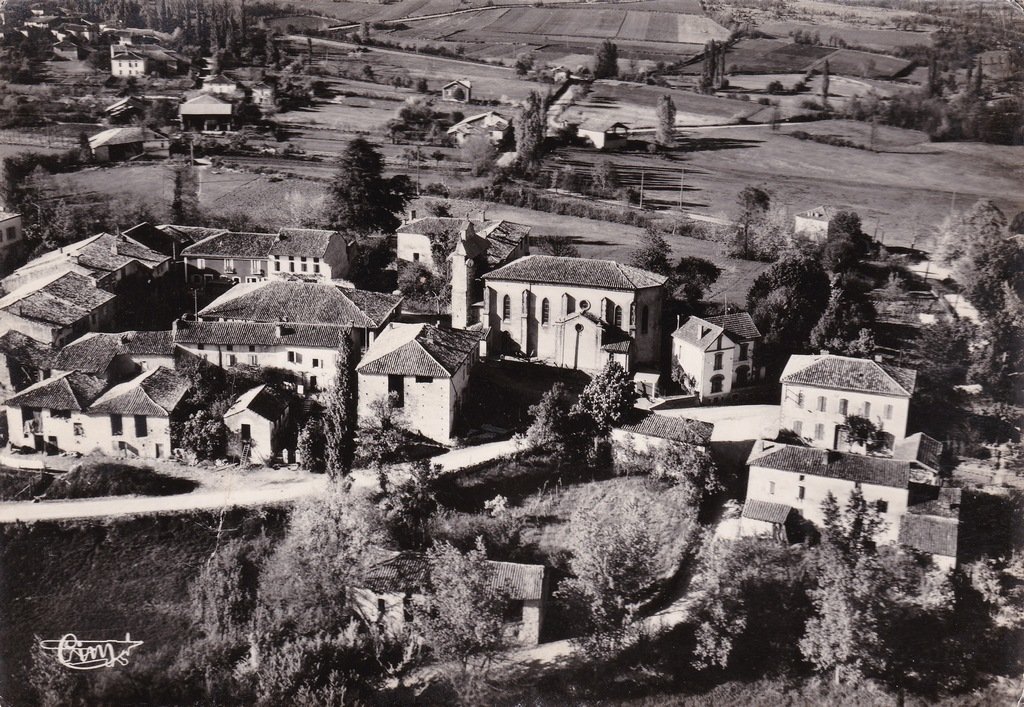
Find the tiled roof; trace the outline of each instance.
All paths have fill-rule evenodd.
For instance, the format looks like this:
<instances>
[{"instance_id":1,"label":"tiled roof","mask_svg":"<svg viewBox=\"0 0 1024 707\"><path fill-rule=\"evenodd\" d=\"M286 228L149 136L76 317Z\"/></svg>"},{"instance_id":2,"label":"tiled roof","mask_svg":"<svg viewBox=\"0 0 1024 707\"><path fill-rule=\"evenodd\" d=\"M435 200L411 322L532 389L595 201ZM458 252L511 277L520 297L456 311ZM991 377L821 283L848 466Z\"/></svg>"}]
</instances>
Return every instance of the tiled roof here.
<instances>
[{"instance_id":1,"label":"tiled roof","mask_svg":"<svg viewBox=\"0 0 1024 707\"><path fill-rule=\"evenodd\" d=\"M396 233L422 234L427 235L441 233L448 233L453 234L458 232L467 221L466 219L451 217L434 217L430 216L415 219L405 222L396 229Z\"/></svg>"},{"instance_id":2,"label":"tiled roof","mask_svg":"<svg viewBox=\"0 0 1024 707\"><path fill-rule=\"evenodd\" d=\"M893 450L893 458L901 460L915 461L933 470L939 470L943 449L943 443L923 433L919 432L895 443Z\"/></svg>"},{"instance_id":3,"label":"tiled roof","mask_svg":"<svg viewBox=\"0 0 1024 707\"><path fill-rule=\"evenodd\" d=\"M933 515L925 515L913 513L905 513L900 520L899 534L898 539L900 544L922 552L949 557L957 558L960 525L958 519Z\"/></svg>"},{"instance_id":4,"label":"tiled roof","mask_svg":"<svg viewBox=\"0 0 1024 707\"><path fill-rule=\"evenodd\" d=\"M167 262L169 258L164 254L151 249L132 239L107 233L101 233L42 255L26 263L5 279L5 283L29 281L34 272L50 272L62 265L66 266L65 271L77 270L82 273L104 274L122 270L134 261L151 270Z\"/></svg>"},{"instance_id":5,"label":"tiled roof","mask_svg":"<svg viewBox=\"0 0 1024 707\"><path fill-rule=\"evenodd\" d=\"M802 217L823 220L830 220L835 217L839 210L835 207L829 206L818 206L796 215Z\"/></svg>"},{"instance_id":6,"label":"tiled roof","mask_svg":"<svg viewBox=\"0 0 1024 707\"><path fill-rule=\"evenodd\" d=\"M270 248L269 254L279 256L295 256L324 257L333 238L342 238L338 232L329 230L292 228L281 230L277 239Z\"/></svg>"},{"instance_id":7,"label":"tiled roof","mask_svg":"<svg viewBox=\"0 0 1024 707\"><path fill-rule=\"evenodd\" d=\"M738 312L706 318L708 322L723 329L727 333L736 337L738 341L745 341L759 338L761 334L750 316L747 312Z\"/></svg>"},{"instance_id":8,"label":"tiled roof","mask_svg":"<svg viewBox=\"0 0 1024 707\"><path fill-rule=\"evenodd\" d=\"M195 243L211 236L219 234L226 233L226 229L172 224L163 224L156 227L180 243Z\"/></svg>"},{"instance_id":9,"label":"tiled roof","mask_svg":"<svg viewBox=\"0 0 1024 707\"><path fill-rule=\"evenodd\" d=\"M403 300L400 296L346 288L333 283L314 283L271 280L262 282L236 285L201 311L198 315L205 320L220 319L274 323L283 322L353 326L377 329L395 315Z\"/></svg>"},{"instance_id":10,"label":"tiled roof","mask_svg":"<svg viewBox=\"0 0 1024 707\"><path fill-rule=\"evenodd\" d=\"M445 378L453 376L479 345L480 337L479 332L440 328L427 324L395 324L382 332L370 346L357 368L360 373L379 375L417 375Z\"/></svg>"},{"instance_id":11,"label":"tiled roof","mask_svg":"<svg viewBox=\"0 0 1024 707\"><path fill-rule=\"evenodd\" d=\"M544 255L530 255L518 259L485 275L485 279L524 282L545 283L622 290L633 290L663 285L667 277L658 274L612 261Z\"/></svg>"},{"instance_id":12,"label":"tiled roof","mask_svg":"<svg viewBox=\"0 0 1024 707\"><path fill-rule=\"evenodd\" d=\"M489 111L471 116L465 118L448 129L446 134L463 133L482 132L494 130L506 130L511 124L509 119L494 111Z\"/></svg>"},{"instance_id":13,"label":"tiled roof","mask_svg":"<svg viewBox=\"0 0 1024 707\"><path fill-rule=\"evenodd\" d=\"M792 510L791 506L755 499L747 499L743 506L742 517L765 522L779 524L784 524Z\"/></svg>"},{"instance_id":14,"label":"tiled roof","mask_svg":"<svg viewBox=\"0 0 1024 707\"><path fill-rule=\"evenodd\" d=\"M240 321L218 322L178 320L175 324L173 335L176 343L187 344L275 346L279 345L336 349L347 330L345 326L328 324L311 324L248 322Z\"/></svg>"},{"instance_id":15,"label":"tiled roof","mask_svg":"<svg viewBox=\"0 0 1024 707\"><path fill-rule=\"evenodd\" d=\"M0 338L0 353L19 363L43 370L51 369L55 353L51 347L20 332L12 330L4 333Z\"/></svg>"},{"instance_id":16,"label":"tiled roof","mask_svg":"<svg viewBox=\"0 0 1024 707\"><path fill-rule=\"evenodd\" d=\"M189 389L189 382L171 369L161 366L143 373L131 380L112 387L96 400L89 408L90 412L167 417L173 412Z\"/></svg>"},{"instance_id":17,"label":"tiled roof","mask_svg":"<svg viewBox=\"0 0 1024 707\"><path fill-rule=\"evenodd\" d=\"M492 268L502 266L508 257L518 248L524 239L528 237L532 229L528 226L503 220L501 220L483 229L480 233L487 241L488 245L487 254L488 263Z\"/></svg>"},{"instance_id":18,"label":"tiled roof","mask_svg":"<svg viewBox=\"0 0 1024 707\"><path fill-rule=\"evenodd\" d=\"M144 127L122 127L105 130L88 139L90 148L95 149L102 146L118 145L160 140L167 140L166 136Z\"/></svg>"},{"instance_id":19,"label":"tiled roof","mask_svg":"<svg viewBox=\"0 0 1024 707\"><path fill-rule=\"evenodd\" d=\"M814 356L792 356L786 366L781 379L782 383L794 383L822 387L908 397L912 395L916 384L916 371L876 362L872 360L827 354Z\"/></svg>"},{"instance_id":20,"label":"tiled roof","mask_svg":"<svg viewBox=\"0 0 1024 707\"><path fill-rule=\"evenodd\" d=\"M255 387L239 396L226 412L225 417L248 410L268 420L278 421L287 409L288 404L284 397L272 388L264 384Z\"/></svg>"},{"instance_id":21,"label":"tiled roof","mask_svg":"<svg viewBox=\"0 0 1024 707\"><path fill-rule=\"evenodd\" d=\"M365 579L369 589L379 593L402 593L421 590L427 582L428 565L425 557L414 553L401 553L373 567L368 571ZM490 583L493 588L507 593L510 599L521 601L536 601L544 598L544 588L545 566L538 565L493 561L487 561L491 569Z\"/></svg>"},{"instance_id":22,"label":"tiled roof","mask_svg":"<svg viewBox=\"0 0 1024 707\"><path fill-rule=\"evenodd\" d=\"M762 336L748 313L743 312L705 318L691 316L678 328L673 333L673 337L696 345L702 348L709 346L723 333L730 336L736 343L752 340Z\"/></svg>"},{"instance_id":23,"label":"tiled roof","mask_svg":"<svg viewBox=\"0 0 1024 707\"><path fill-rule=\"evenodd\" d=\"M4 404L13 407L31 407L45 409L71 411L83 411L99 396L105 385L104 381L80 372L70 372L43 380L8 398Z\"/></svg>"},{"instance_id":24,"label":"tiled roof","mask_svg":"<svg viewBox=\"0 0 1024 707\"><path fill-rule=\"evenodd\" d=\"M907 488L910 480L910 466L909 462L815 448L784 445L780 445L760 455L753 455L748 462L751 467L759 467L790 472L898 488Z\"/></svg>"},{"instance_id":25,"label":"tiled roof","mask_svg":"<svg viewBox=\"0 0 1024 707\"><path fill-rule=\"evenodd\" d=\"M57 355L53 367L58 370L75 370L90 373L102 373L114 357L121 354L132 355L150 355L171 356L174 352L174 345L170 331L128 331L119 333L90 333L64 346Z\"/></svg>"},{"instance_id":26,"label":"tiled roof","mask_svg":"<svg viewBox=\"0 0 1024 707\"><path fill-rule=\"evenodd\" d=\"M274 233L246 233L223 231L208 237L189 246L182 251L182 255L192 257L214 257L248 259L261 259L267 257L277 237Z\"/></svg>"},{"instance_id":27,"label":"tiled roof","mask_svg":"<svg viewBox=\"0 0 1024 707\"><path fill-rule=\"evenodd\" d=\"M681 417L670 417L646 411L637 411L619 426L622 430L631 433L672 440L689 444L703 446L708 444L714 429L714 424Z\"/></svg>"},{"instance_id":28,"label":"tiled roof","mask_svg":"<svg viewBox=\"0 0 1024 707\"><path fill-rule=\"evenodd\" d=\"M42 279L25 286L0 299L0 309L19 317L36 321L49 325L65 327L78 322L115 297L112 293L97 288L91 279L74 272L66 272L48 280Z\"/></svg>"}]
</instances>

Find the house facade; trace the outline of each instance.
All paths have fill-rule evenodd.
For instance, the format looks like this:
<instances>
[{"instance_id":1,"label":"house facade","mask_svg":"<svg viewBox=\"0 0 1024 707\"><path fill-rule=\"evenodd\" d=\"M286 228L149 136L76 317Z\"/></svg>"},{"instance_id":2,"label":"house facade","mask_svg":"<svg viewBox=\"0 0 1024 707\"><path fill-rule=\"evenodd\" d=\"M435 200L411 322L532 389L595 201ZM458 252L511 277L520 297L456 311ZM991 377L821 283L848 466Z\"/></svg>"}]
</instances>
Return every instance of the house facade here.
<instances>
[{"instance_id":1,"label":"house facade","mask_svg":"<svg viewBox=\"0 0 1024 707\"><path fill-rule=\"evenodd\" d=\"M446 101L451 101L465 103L471 102L472 98L472 83L466 79L458 79L445 84L442 88L442 99Z\"/></svg>"},{"instance_id":2,"label":"house facade","mask_svg":"<svg viewBox=\"0 0 1024 707\"><path fill-rule=\"evenodd\" d=\"M427 324L392 324L374 340L357 366L360 416L371 416L375 402L391 398L402 414L410 429L443 444L450 443L458 423L471 371L478 358L480 332L440 328Z\"/></svg>"},{"instance_id":3,"label":"house facade","mask_svg":"<svg viewBox=\"0 0 1024 707\"><path fill-rule=\"evenodd\" d=\"M586 141L596 149L606 151L622 149L628 145L629 133L628 127L620 121L606 127L599 127L588 125L580 125L577 129L578 136Z\"/></svg>"},{"instance_id":4,"label":"house facade","mask_svg":"<svg viewBox=\"0 0 1024 707\"><path fill-rule=\"evenodd\" d=\"M761 345L762 336L750 316L744 312L703 318L691 315L672 335L672 362L678 365L685 377L684 391L697 395L699 402L719 401L735 395L734 391L761 381L764 377L763 369L754 363L755 350Z\"/></svg>"},{"instance_id":5,"label":"house facade","mask_svg":"<svg viewBox=\"0 0 1024 707\"><path fill-rule=\"evenodd\" d=\"M815 242L822 242L827 239L828 231L831 222L838 210L834 207L820 206L795 215L794 220L794 233Z\"/></svg>"},{"instance_id":6,"label":"house facade","mask_svg":"<svg viewBox=\"0 0 1024 707\"><path fill-rule=\"evenodd\" d=\"M212 132L233 130L235 123L235 108L233 103L211 94L201 94L181 104L179 108L179 116L182 130L187 131Z\"/></svg>"},{"instance_id":7,"label":"house facade","mask_svg":"<svg viewBox=\"0 0 1024 707\"><path fill-rule=\"evenodd\" d=\"M159 367L142 373L131 380L108 387L104 381L86 374L75 372L60 374L29 387L4 401L12 444L50 453L67 452L89 453L95 451L150 458L166 458L172 452L171 422L188 389L188 382L169 369Z\"/></svg>"},{"instance_id":8,"label":"house facade","mask_svg":"<svg viewBox=\"0 0 1024 707\"><path fill-rule=\"evenodd\" d=\"M150 71L149 58L131 51L118 53L111 57L111 76L118 78L140 77L148 75Z\"/></svg>"},{"instance_id":9,"label":"house facade","mask_svg":"<svg viewBox=\"0 0 1024 707\"><path fill-rule=\"evenodd\" d=\"M750 513L745 510L740 529L746 534L774 533L779 529L767 525L781 525L802 518L820 529L824 524L822 504L830 493L843 507L853 490L859 489L867 502L877 509L885 523L878 536L879 542L894 543L898 540L901 518L910 504L911 466L909 462L771 442L757 442L748 460L749 470L746 503L751 505Z\"/></svg>"},{"instance_id":10,"label":"house facade","mask_svg":"<svg viewBox=\"0 0 1024 707\"><path fill-rule=\"evenodd\" d=\"M429 569L424 556L412 553L398 553L369 569L365 581L366 587L355 588L353 596L356 611L368 622L379 625L392 632L397 632L414 619L423 602L423 588L426 584ZM533 646L539 644L550 596L550 580L545 566L493 561L487 561L491 571L490 584L495 590L504 594L507 600L505 634L510 641L522 646Z\"/></svg>"},{"instance_id":11,"label":"house facade","mask_svg":"<svg viewBox=\"0 0 1024 707\"><path fill-rule=\"evenodd\" d=\"M421 264L432 271L437 271L433 257L432 244L435 239L467 241L475 241L474 251L476 255L480 274L529 254L530 248L529 236L532 227L503 220L492 221L484 220L477 221L448 217L422 217L408 220L396 230L396 258L401 261Z\"/></svg>"},{"instance_id":12,"label":"house facade","mask_svg":"<svg viewBox=\"0 0 1024 707\"><path fill-rule=\"evenodd\" d=\"M3 259L19 245L23 242L23 226L21 213L8 212L0 209L0 267L3 267Z\"/></svg>"},{"instance_id":13,"label":"house facade","mask_svg":"<svg viewBox=\"0 0 1024 707\"><path fill-rule=\"evenodd\" d=\"M458 146L464 145L469 139L479 136L483 136L492 144L497 146L509 140L512 135L512 124L510 119L494 111L489 111L465 118L448 129L447 133Z\"/></svg>"},{"instance_id":14,"label":"house facade","mask_svg":"<svg viewBox=\"0 0 1024 707\"><path fill-rule=\"evenodd\" d=\"M59 347L85 333L106 327L111 323L116 313L116 297L112 293L97 287L92 279L75 272L53 274L30 282L0 299L0 330L16 331L47 345Z\"/></svg>"},{"instance_id":15,"label":"house facade","mask_svg":"<svg viewBox=\"0 0 1024 707\"><path fill-rule=\"evenodd\" d=\"M822 355L795 355L790 358L781 376L782 390L780 424L783 429L791 430L814 446L829 449L848 450L857 449L860 445L848 436L847 416L860 416L868 419L880 429L886 444L890 449L905 438L911 399L916 385L916 372L870 360L826 354Z\"/></svg>"},{"instance_id":16,"label":"house facade","mask_svg":"<svg viewBox=\"0 0 1024 707\"><path fill-rule=\"evenodd\" d=\"M351 261L356 249L356 241L337 231L316 229L285 228L279 231L268 253L268 272L271 277L298 277L302 279L329 281L333 279L346 279L350 273Z\"/></svg>"},{"instance_id":17,"label":"house facade","mask_svg":"<svg viewBox=\"0 0 1024 707\"><path fill-rule=\"evenodd\" d=\"M289 409L288 400L281 394L266 385L261 385L247 391L238 397L224 415L223 420L229 431L238 436L243 461L249 461L259 464L268 464L282 451L282 435L288 419Z\"/></svg>"},{"instance_id":18,"label":"house facade","mask_svg":"<svg viewBox=\"0 0 1024 707\"><path fill-rule=\"evenodd\" d=\"M267 279L268 254L276 239L276 233L243 233L227 231L220 231L181 250L187 281L194 286L211 284L229 286L233 284L258 282Z\"/></svg>"},{"instance_id":19,"label":"house facade","mask_svg":"<svg viewBox=\"0 0 1024 707\"><path fill-rule=\"evenodd\" d=\"M485 274L479 321L489 331L487 351L542 360L556 366L591 371L601 370L609 360L616 360L630 371L642 366L659 367L664 276L611 261L550 256L529 255ZM474 312L462 282L473 282L474 259L457 248L453 258L453 326L457 319L456 310L461 307ZM476 316L469 316L470 325Z\"/></svg>"}]
</instances>

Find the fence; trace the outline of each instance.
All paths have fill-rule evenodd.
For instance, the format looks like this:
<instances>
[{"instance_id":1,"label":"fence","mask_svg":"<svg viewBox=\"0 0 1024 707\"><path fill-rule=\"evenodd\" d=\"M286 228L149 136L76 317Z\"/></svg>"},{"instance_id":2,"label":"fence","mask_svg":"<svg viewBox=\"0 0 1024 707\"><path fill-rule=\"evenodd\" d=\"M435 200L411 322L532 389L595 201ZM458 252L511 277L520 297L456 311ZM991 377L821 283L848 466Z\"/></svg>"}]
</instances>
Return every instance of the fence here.
<instances>
[{"instance_id":1,"label":"fence","mask_svg":"<svg viewBox=\"0 0 1024 707\"><path fill-rule=\"evenodd\" d=\"M79 142L77 137L68 135L64 132L59 132L51 127L34 129L0 129L0 144L26 145L51 148L73 148L78 146Z\"/></svg>"}]
</instances>

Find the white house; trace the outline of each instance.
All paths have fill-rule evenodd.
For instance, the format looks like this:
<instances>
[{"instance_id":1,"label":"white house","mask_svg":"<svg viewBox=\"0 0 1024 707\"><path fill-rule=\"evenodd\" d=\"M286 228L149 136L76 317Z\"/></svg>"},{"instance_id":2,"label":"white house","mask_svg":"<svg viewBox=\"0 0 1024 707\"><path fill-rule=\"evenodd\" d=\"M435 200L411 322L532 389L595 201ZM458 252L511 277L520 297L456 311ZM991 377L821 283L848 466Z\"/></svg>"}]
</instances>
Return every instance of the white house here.
<instances>
[{"instance_id":1,"label":"white house","mask_svg":"<svg viewBox=\"0 0 1024 707\"><path fill-rule=\"evenodd\" d=\"M452 138L457 145L462 145L471 138L484 135L492 145L500 145L510 137L512 132L512 123L508 118L494 111L489 111L468 117L457 123L447 130L448 136Z\"/></svg>"},{"instance_id":2,"label":"white house","mask_svg":"<svg viewBox=\"0 0 1024 707\"><path fill-rule=\"evenodd\" d=\"M586 124L577 126L577 133L579 137L584 139L597 149L607 151L621 149L627 147L629 136L629 128L621 122L616 122L608 126L601 126Z\"/></svg>"},{"instance_id":3,"label":"white house","mask_svg":"<svg viewBox=\"0 0 1024 707\"><path fill-rule=\"evenodd\" d=\"M212 94L206 93L197 96L181 104L179 108L179 116L182 130L203 131L230 131L234 126L235 107L233 103Z\"/></svg>"},{"instance_id":4,"label":"white house","mask_svg":"<svg viewBox=\"0 0 1024 707\"><path fill-rule=\"evenodd\" d=\"M0 209L0 267L2 267L2 261L13 248L22 242L23 236L22 216L18 213L10 212Z\"/></svg>"},{"instance_id":5,"label":"white house","mask_svg":"<svg viewBox=\"0 0 1024 707\"><path fill-rule=\"evenodd\" d=\"M4 401L12 445L32 447L39 451L88 453L96 450L149 458L166 458L173 448L171 421L188 389L188 382L170 369L159 367L145 371L128 381L108 387L105 381L79 372L63 373L35 384Z\"/></svg>"},{"instance_id":6,"label":"white house","mask_svg":"<svg viewBox=\"0 0 1024 707\"><path fill-rule=\"evenodd\" d=\"M703 318L691 315L672 335L672 359L681 368L686 377L684 388L687 392L696 394L701 402L721 400L729 397L735 390L763 380L763 369L754 364L755 351L763 337L748 313L742 312Z\"/></svg>"},{"instance_id":7,"label":"white house","mask_svg":"<svg viewBox=\"0 0 1024 707\"><path fill-rule=\"evenodd\" d=\"M111 75L118 78L139 77L148 75L149 71L149 61L146 56L130 51L118 53L111 57Z\"/></svg>"},{"instance_id":8,"label":"white house","mask_svg":"<svg viewBox=\"0 0 1024 707\"><path fill-rule=\"evenodd\" d=\"M479 259L480 272L495 268L529 254L530 247L529 238L531 227L503 220L490 221L486 220L476 221L450 217L422 217L410 219L398 227L396 234L396 256L398 260L422 264L432 271L436 270L432 252L432 244L435 239L454 240L458 238L473 238L480 241L477 246L483 255Z\"/></svg>"},{"instance_id":9,"label":"white house","mask_svg":"<svg viewBox=\"0 0 1024 707\"><path fill-rule=\"evenodd\" d=\"M794 233L815 242L823 242L827 237L829 225L839 211L835 207L825 206L819 206L794 215Z\"/></svg>"},{"instance_id":10,"label":"white house","mask_svg":"<svg viewBox=\"0 0 1024 707\"><path fill-rule=\"evenodd\" d=\"M268 464L281 450L281 434L288 419L289 407L287 399L281 394L264 384L255 387L240 395L225 413L222 419L230 432L237 434L242 445L242 455L244 459L259 464Z\"/></svg>"},{"instance_id":11,"label":"white house","mask_svg":"<svg viewBox=\"0 0 1024 707\"><path fill-rule=\"evenodd\" d=\"M429 568L424 556L413 553L397 553L368 570L364 586L353 591L356 610L369 622L380 625L395 633L413 619L423 600L422 592L428 578ZM505 633L510 640L524 646L533 646L539 643L550 592L548 573L543 565L532 565L506 562L488 561L491 572L490 582L492 587L507 597Z\"/></svg>"},{"instance_id":12,"label":"white house","mask_svg":"<svg viewBox=\"0 0 1024 707\"><path fill-rule=\"evenodd\" d=\"M344 279L349 276L351 262L356 246L355 240L337 231L320 229L284 228L279 231L269 251L268 274L272 277L297 277L303 279L327 281Z\"/></svg>"},{"instance_id":13,"label":"white house","mask_svg":"<svg viewBox=\"0 0 1024 707\"><path fill-rule=\"evenodd\" d=\"M778 533L790 518L791 513L821 528L824 520L822 504L830 492L843 507L853 490L859 489L868 503L876 507L886 524L878 536L881 542L897 542L900 520L910 504L911 463L907 462L809 447L802 447L762 441L756 444L748 459L749 471L745 509L740 527L745 534Z\"/></svg>"},{"instance_id":14,"label":"white house","mask_svg":"<svg viewBox=\"0 0 1024 707\"><path fill-rule=\"evenodd\" d=\"M357 366L360 416L371 416L375 401L391 397L402 413L408 427L426 437L444 444L451 442L460 414L471 370L478 358L480 332L440 328L427 324L392 324L380 334L370 346Z\"/></svg>"},{"instance_id":15,"label":"white house","mask_svg":"<svg viewBox=\"0 0 1024 707\"><path fill-rule=\"evenodd\" d=\"M453 324L464 317L470 326L478 321L489 330L487 345L489 351L541 360L556 366L591 371L601 370L609 360L616 360L631 372L645 366L657 368L660 361L662 308L665 276L607 260L539 255L526 256L483 275L482 303L478 305L471 285L475 280L475 261L468 241L461 241L453 255L452 298Z\"/></svg>"},{"instance_id":16,"label":"white house","mask_svg":"<svg viewBox=\"0 0 1024 707\"><path fill-rule=\"evenodd\" d=\"M791 356L782 374L781 428L791 430L817 447L849 450L857 446L848 439L846 417L855 415L867 418L880 428L889 448L905 438L910 404L916 383L916 371L864 359L825 354Z\"/></svg>"}]
</instances>

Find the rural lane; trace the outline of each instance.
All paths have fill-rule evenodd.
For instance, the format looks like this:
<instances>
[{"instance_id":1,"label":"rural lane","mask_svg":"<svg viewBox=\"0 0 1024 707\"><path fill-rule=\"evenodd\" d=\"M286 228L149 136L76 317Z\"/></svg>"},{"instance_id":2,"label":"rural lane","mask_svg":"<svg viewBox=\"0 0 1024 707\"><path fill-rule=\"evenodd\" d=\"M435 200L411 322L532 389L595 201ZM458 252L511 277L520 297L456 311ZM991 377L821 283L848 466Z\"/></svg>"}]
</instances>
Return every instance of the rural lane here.
<instances>
[{"instance_id":1,"label":"rural lane","mask_svg":"<svg viewBox=\"0 0 1024 707\"><path fill-rule=\"evenodd\" d=\"M226 507L253 506L293 502L302 498L324 492L328 483L327 476L311 474L305 477L262 484L255 488L246 488L244 476L240 475L227 484L214 488L201 488L191 493L156 497L126 496L89 499L31 502L0 502L0 523L46 521L218 509ZM522 447L521 439L506 440L453 450L432 458L432 463L440 466L444 472L452 472L516 452ZM353 489L372 489L378 485L377 473L367 469L353 470ZM403 467L399 465L394 469L400 472Z\"/></svg>"}]
</instances>

